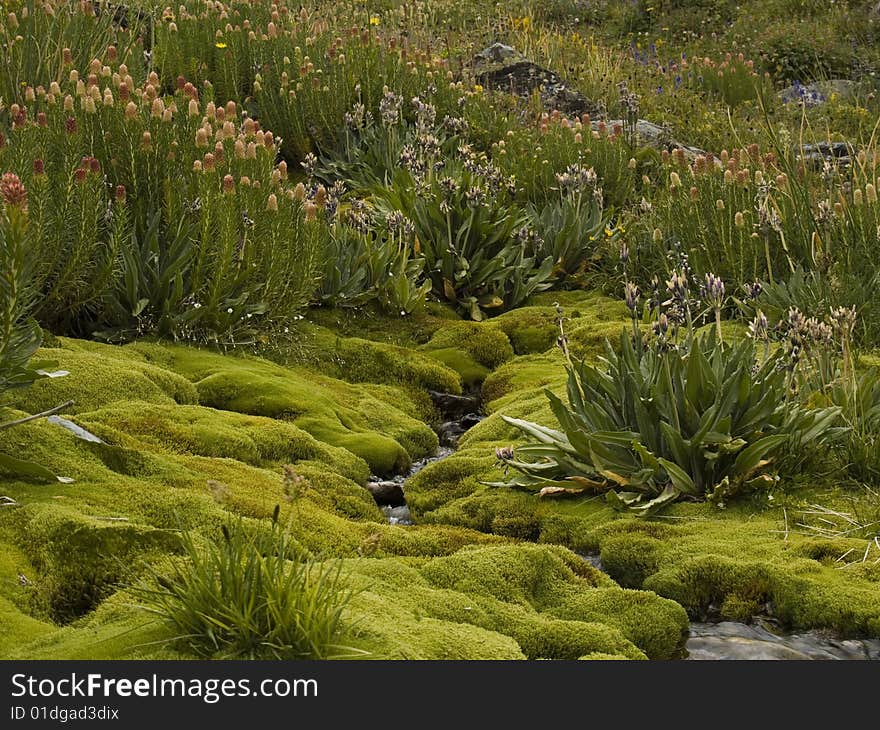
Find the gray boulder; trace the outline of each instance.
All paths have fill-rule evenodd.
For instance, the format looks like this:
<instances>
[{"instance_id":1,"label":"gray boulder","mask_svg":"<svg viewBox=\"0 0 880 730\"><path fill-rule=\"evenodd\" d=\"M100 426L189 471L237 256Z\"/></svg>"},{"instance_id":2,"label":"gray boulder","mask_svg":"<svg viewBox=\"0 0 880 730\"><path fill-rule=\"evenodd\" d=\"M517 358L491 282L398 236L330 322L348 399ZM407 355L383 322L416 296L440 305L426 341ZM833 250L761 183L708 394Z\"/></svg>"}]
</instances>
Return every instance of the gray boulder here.
<instances>
[{"instance_id":1,"label":"gray boulder","mask_svg":"<svg viewBox=\"0 0 880 730\"><path fill-rule=\"evenodd\" d=\"M500 43L496 43L477 54L473 60L472 69L476 80L487 89L506 91L522 98L529 98L537 89L541 97L544 107L549 110L559 110L562 114L579 116L585 113L593 114L597 113L597 106L575 89L570 88L566 81L552 71L535 64L514 48Z\"/></svg>"}]
</instances>

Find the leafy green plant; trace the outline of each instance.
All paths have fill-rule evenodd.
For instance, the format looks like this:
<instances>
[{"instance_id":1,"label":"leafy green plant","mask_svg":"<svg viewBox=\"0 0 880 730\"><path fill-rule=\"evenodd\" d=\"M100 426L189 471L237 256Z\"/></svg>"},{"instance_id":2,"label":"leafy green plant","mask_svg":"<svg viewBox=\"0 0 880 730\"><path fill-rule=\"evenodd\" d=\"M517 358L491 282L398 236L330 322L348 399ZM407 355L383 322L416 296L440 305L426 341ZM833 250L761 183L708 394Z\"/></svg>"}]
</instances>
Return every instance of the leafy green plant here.
<instances>
[{"instance_id":1,"label":"leafy green plant","mask_svg":"<svg viewBox=\"0 0 880 730\"><path fill-rule=\"evenodd\" d=\"M425 262L423 257L419 255L415 235L415 229L412 223L401 216L392 215L386 218L387 235L393 258L392 262L379 287L379 302L386 310L404 315L411 313L422 307L428 294L431 290L431 281L424 276Z\"/></svg>"},{"instance_id":2,"label":"leafy green plant","mask_svg":"<svg viewBox=\"0 0 880 730\"><path fill-rule=\"evenodd\" d=\"M249 532L242 521L233 527L223 526L221 539L202 547L187 530L182 533L181 540L186 560L175 564L170 575L154 570L150 581L135 587L135 592L149 611L155 614L175 632L175 639L200 656L226 658L325 659L352 652L337 643L343 631L345 610L354 594L347 586L341 564L332 567L307 560L286 529L279 525L279 510L276 506L269 530Z\"/></svg>"},{"instance_id":3,"label":"leafy green plant","mask_svg":"<svg viewBox=\"0 0 880 730\"><path fill-rule=\"evenodd\" d=\"M358 307L375 298L377 282L383 271L387 271L391 263L390 251L376 235L374 231L363 231L337 220L331 227L324 253L321 270L321 282L315 297L320 303L333 307Z\"/></svg>"},{"instance_id":4,"label":"leafy green plant","mask_svg":"<svg viewBox=\"0 0 880 730\"><path fill-rule=\"evenodd\" d=\"M601 259L603 241L612 235L603 205L602 191L597 185L595 171L586 170L579 165L572 165L556 177L560 200L547 203L542 209L532 206L528 210L531 225L539 241L537 248L539 258L550 258L554 263L553 276L563 284L583 283L585 273L598 265Z\"/></svg>"},{"instance_id":5,"label":"leafy green plant","mask_svg":"<svg viewBox=\"0 0 880 730\"><path fill-rule=\"evenodd\" d=\"M863 483L876 484L880 478L880 370L873 367L859 374L854 373L850 379L842 379L835 382L830 394L830 401L841 408L842 418L850 427L849 437L842 445L843 459L847 473L853 478Z\"/></svg>"},{"instance_id":6,"label":"leafy green plant","mask_svg":"<svg viewBox=\"0 0 880 730\"><path fill-rule=\"evenodd\" d=\"M791 351L762 352L752 337L727 345L720 336L720 311L723 288L718 280L707 281L707 298L713 300L717 327L696 335L690 314L686 314L682 329L677 333L665 311L656 318L654 343L644 342L637 324L637 292L628 284L627 298L633 315L633 333L622 332L617 352L609 343L599 366L568 358L567 404L549 390L545 391L561 430L504 417L530 440L526 445L496 452L504 465L518 471L508 486L604 492L610 503L645 516L679 499L711 499L721 504L738 492L775 484L771 466L789 448L810 443L813 448L840 435L838 407L808 408L793 395ZM676 309L688 309L686 290L673 281L672 294L679 297Z\"/></svg>"},{"instance_id":7,"label":"leafy green plant","mask_svg":"<svg viewBox=\"0 0 880 730\"><path fill-rule=\"evenodd\" d=\"M437 296L455 304L472 319L479 320L485 317L485 312L516 306L534 292L551 287L552 259L538 259L532 243L533 235L521 210L509 200L510 193L497 170L466 147L460 157L443 161L442 174L431 173L434 161L419 161L411 150L406 158L413 169L400 168L387 185L374 188L373 193L379 206L387 211L399 211L412 220L425 264L425 270Z\"/></svg>"},{"instance_id":8,"label":"leafy green plant","mask_svg":"<svg viewBox=\"0 0 880 730\"><path fill-rule=\"evenodd\" d=\"M402 315L410 314L421 307L432 285L424 276L424 260L415 252L414 226L399 212L390 213L381 225L374 222L367 225L362 201L353 201L350 208L341 216L348 221L336 220L331 226L318 296L320 302L332 306L357 307L376 299L387 312Z\"/></svg>"}]
</instances>

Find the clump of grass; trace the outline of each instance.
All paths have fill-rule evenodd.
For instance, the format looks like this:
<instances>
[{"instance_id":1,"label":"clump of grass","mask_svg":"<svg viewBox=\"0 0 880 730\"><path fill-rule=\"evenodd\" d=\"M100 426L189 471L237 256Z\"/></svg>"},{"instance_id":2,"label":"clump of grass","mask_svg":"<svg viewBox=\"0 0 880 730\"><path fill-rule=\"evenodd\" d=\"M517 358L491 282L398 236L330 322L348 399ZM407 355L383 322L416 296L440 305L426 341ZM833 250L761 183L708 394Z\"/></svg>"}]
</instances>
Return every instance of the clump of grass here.
<instances>
[{"instance_id":1,"label":"clump of grass","mask_svg":"<svg viewBox=\"0 0 880 730\"><path fill-rule=\"evenodd\" d=\"M341 563L333 567L309 560L291 538L289 529L279 526L279 507L275 507L269 530L249 533L240 522L232 528L223 525L222 538L204 547L199 546L188 531L183 533L182 542L186 561L176 564L170 576L155 571L148 582L135 589L145 608L158 616L174 630L174 640L202 657L260 659L329 659L354 652L337 643L343 631L344 612L354 594L347 586Z\"/></svg>"}]
</instances>

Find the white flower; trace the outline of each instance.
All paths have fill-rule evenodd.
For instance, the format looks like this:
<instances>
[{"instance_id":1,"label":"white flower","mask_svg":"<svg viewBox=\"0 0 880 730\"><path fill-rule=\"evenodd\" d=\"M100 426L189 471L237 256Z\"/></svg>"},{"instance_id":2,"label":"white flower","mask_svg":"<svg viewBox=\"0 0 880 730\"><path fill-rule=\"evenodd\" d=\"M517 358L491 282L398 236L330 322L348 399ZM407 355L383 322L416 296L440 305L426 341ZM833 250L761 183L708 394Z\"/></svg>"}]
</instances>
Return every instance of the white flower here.
<instances>
[{"instance_id":1,"label":"white flower","mask_svg":"<svg viewBox=\"0 0 880 730\"><path fill-rule=\"evenodd\" d=\"M233 309L234 308L230 307L227 309L227 313L231 314L233 313Z\"/></svg>"}]
</instances>

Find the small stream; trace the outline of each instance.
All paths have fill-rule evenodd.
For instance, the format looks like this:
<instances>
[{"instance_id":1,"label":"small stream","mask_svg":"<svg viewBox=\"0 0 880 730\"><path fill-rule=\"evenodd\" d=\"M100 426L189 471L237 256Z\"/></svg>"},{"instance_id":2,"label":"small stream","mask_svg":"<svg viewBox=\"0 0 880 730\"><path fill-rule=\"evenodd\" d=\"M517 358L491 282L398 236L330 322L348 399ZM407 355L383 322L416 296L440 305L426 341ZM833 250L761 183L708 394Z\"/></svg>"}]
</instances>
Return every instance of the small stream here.
<instances>
[{"instance_id":1,"label":"small stream","mask_svg":"<svg viewBox=\"0 0 880 730\"><path fill-rule=\"evenodd\" d=\"M376 485L388 496L383 500L384 504L377 499L377 501L390 524L405 525L410 525L414 524L409 508L405 503L404 483L413 476L430 464L441 460L454 453L455 449L449 446L440 446L436 454L414 462L406 474L396 476L389 480L370 482L368 487L376 499L375 487L371 489L370 485Z\"/></svg>"},{"instance_id":2,"label":"small stream","mask_svg":"<svg viewBox=\"0 0 880 730\"><path fill-rule=\"evenodd\" d=\"M382 479L372 475L366 486L385 515L390 524L403 525L410 525L414 524L409 508L406 503L404 489L405 482L430 464L441 460L454 453L458 440L464 433L482 420L480 397L476 395L457 395L432 391L428 391L441 418L440 424L435 428L439 441L439 448L435 454L414 462L406 474L397 475L389 479Z\"/></svg>"}]
</instances>

